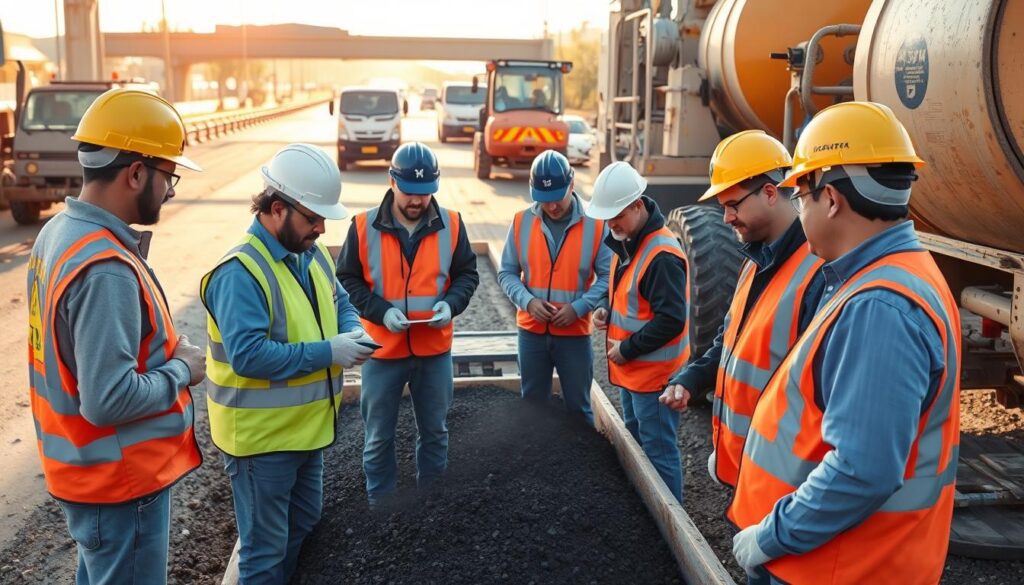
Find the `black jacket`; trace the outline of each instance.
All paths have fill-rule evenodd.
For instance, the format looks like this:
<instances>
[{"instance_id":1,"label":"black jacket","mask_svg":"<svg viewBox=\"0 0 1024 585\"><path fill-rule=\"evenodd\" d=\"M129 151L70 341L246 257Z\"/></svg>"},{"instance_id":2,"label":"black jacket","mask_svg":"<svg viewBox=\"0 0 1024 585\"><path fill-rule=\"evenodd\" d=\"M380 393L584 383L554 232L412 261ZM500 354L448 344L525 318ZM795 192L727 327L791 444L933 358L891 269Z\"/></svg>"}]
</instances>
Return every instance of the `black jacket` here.
<instances>
[{"instance_id":1,"label":"black jacket","mask_svg":"<svg viewBox=\"0 0 1024 585\"><path fill-rule=\"evenodd\" d=\"M337 259L337 275L361 316L378 325L383 325L383 315L394 305L373 293L363 278L364 273L359 254L360 244L355 222L353 222ZM450 306L453 316L461 314L466 308L479 283L479 277L476 266L476 255L471 248L466 227L459 214L459 235L452 261L449 288L442 299ZM370 229L392 234L400 240L405 258L411 266L414 261L423 237L444 229L447 216L441 214L436 199L432 199L428 219L420 224L411 236L404 227L395 223L390 209L395 195L389 188L381 204L376 218Z\"/></svg>"},{"instance_id":2,"label":"black jacket","mask_svg":"<svg viewBox=\"0 0 1024 585\"><path fill-rule=\"evenodd\" d=\"M655 318L620 344L619 351L625 359L631 360L660 348L669 342L682 332L687 318L685 296L687 283L685 265L682 259L667 253L659 253L654 257L639 284L640 295L649 302ZM617 287L641 240L650 233L659 229L665 225L665 219L656 202L644 195L642 199L649 214L649 218L636 237L623 242L614 239L610 233L604 241L619 258L619 264L612 278Z\"/></svg>"}]
</instances>

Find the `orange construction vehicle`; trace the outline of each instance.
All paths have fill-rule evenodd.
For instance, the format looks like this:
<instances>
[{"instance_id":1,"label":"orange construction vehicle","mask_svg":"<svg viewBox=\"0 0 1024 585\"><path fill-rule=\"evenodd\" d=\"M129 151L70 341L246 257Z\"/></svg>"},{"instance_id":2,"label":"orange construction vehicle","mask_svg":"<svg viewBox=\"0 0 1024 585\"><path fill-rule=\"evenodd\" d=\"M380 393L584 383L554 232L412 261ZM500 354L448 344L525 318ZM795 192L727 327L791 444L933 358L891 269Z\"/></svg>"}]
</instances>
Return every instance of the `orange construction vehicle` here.
<instances>
[{"instance_id":1,"label":"orange construction vehicle","mask_svg":"<svg viewBox=\"0 0 1024 585\"><path fill-rule=\"evenodd\" d=\"M474 170L479 179L489 179L493 165L514 168L528 168L535 157L545 150L555 150L565 155L568 144L569 127L560 117L563 111L563 75L571 71L571 62L498 59L487 62L487 97L485 105L480 114L480 130L474 134ZM479 91L478 78L473 78L473 93Z\"/></svg>"}]
</instances>

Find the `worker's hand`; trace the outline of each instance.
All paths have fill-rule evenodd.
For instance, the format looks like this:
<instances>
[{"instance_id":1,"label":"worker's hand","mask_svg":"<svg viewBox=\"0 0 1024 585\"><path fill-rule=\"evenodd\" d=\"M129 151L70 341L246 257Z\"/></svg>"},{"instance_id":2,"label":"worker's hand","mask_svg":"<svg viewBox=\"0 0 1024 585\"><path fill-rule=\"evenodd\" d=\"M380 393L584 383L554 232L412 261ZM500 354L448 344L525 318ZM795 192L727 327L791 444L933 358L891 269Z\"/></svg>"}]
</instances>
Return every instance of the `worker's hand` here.
<instances>
[{"instance_id":1,"label":"worker's hand","mask_svg":"<svg viewBox=\"0 0 1024 585\"><path fill-rule=\"evenodd\" d=\"M340 365L345 368L350 368L363 363L372 355L374 349L360 344L356 341L362 336L357 331L336 335L329 340L332 357L332 363Z\"/></svg>"},{"instance_id":2,"label":"worker's hand","mask_svg":"<svg viewBox=\"0 0 1024 585\"><path fill-rule=\"evenodd\" d=\"M570 303L566 303L555 312L551 320L551 324L560 327L566 327L570 325L579 318L575 310Z\"/></svg>"},{"instance_id":3,"label":"worker's hand","mask_svg":"<svg viewBox=\"0 0 1024 585\"><path fill-rule=\"evenodd\" d=\"M189 385L193 386L201 382L206 377L206 362L204 350L197 346L190 343L189 338L185 335L179 335L176 347L171 359L179 359L186 364L190 372L190 378Z\"/></svg>"},{"instance_id":4,"label":"worker's hand","mask_svg":"<svg viewBox=\"0 0 1024 585\"><path fill-rule=\"evenodd\" d=\"M443 328L448 326L452 320L452 314L450 306L446 301L438 301L432 308L436 320L430 322L429 326L433 328Z\"/></svg>"},{"instance_id":5,"label":"worker's hand","mask_svg":"<svg viewBox=\"0 0 1024 585\"><path fill-rule=\"evenodd\" d=\"M748 576L754 577L756 573L756 569L771 559L762 550L757 541L757 534L761 524L755 524L744 529L733 537L733 543L732 552L738 564L744 569Z\"/></svg>"},{"instance_id":6,"label":"worker's hand","mask_svg":"<svg viewBox=\"0 0 1024 585\"><path fill-rule=\"evenodd\" d=\"M627 361L620 352L621 341L615 340L609 340L609 347L607 353L608 359L616 364L621 365L625 364Z\"/></svg>"},{"instance_id":7,"label":"worker's hand","mask_svg":"<svg viewBox=\"0 0 1024 585\"><path fill-rule=\"evenodd\" d=\"M383 318L383 324L391 333L400 333L408 329L410 326L406 317L398 308L393 307L388 309Z\"/></svg>"},{"instance_id":8,"label":"worker's hand","mask_svg":"<svg viewBox=\"0 0 1024 585\"><path fill-rule=\"evenodd\" d=\"M607 328L608 311L603 308L598 308L593 312L592 317L592 322L596 329L601 330L606 330Z\"/></svg>"},{"instance_id":9,"label":"worker's hand","mask_svg":"<svg viewBox=\"0 0 1024 585\"><path fill-rule=\"evenodd\" d=\"M538 298L534 298L529 301L527 308L528 313L537 321L545 323L550 322L552 318L555 314L557 309L552 305Z\"/></svg>"},{"instance_id":10,"label":"worker's hand","mask_svg":"<svg viewBox=\"0 0 1024 585\"><path fill-rule=\"evenodd\" d=\"M723 485L721 481L718 478L716 469L717 467L717 458L716 451L713 449L709 456L708 461L708 469L709 475L716 484Z\"/></svg>"},{"instance_id":11,"label":"worker's hand","mask_svg":"<svg viewBox=\"0 0 1024 585\"><path fill-rule=\"evenodd\" d=\"M685 411L691 396L690 392L682 384L670 384L659 398L659 402L674 410L681 412Z\"/></svg>"}]
</instances>

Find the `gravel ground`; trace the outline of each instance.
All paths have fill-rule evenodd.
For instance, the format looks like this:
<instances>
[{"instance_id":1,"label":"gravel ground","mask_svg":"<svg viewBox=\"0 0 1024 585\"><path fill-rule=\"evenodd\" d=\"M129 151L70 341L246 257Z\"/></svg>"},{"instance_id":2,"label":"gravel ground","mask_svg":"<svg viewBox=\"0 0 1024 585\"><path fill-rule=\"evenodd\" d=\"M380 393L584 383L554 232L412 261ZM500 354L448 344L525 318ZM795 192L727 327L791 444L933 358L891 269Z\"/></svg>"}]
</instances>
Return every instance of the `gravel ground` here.
<instances>
[{"instance_id":1,"label":"gravel ground","mask_svg":"<svg viewBox=\"0 0 1024 585\"><path fill-rule=\"evenodd\" d=\"M170 571L170 583L218 583L236 537L229 485L221 467L219 454L210 442L203 391L195 393L197 409L197 434L205 456L204 465L173 488ZM680 447L684 455L686 510L738 582L745 581L742 572L731 559L731 529L722 514L730 499L729 491L712 482L706 472L706 459L710 451L710 408L694 407L682 416L679 434ZM37 509L0 554L0 583L72 583L75 566L75 550L65 528L62 514L55 504L49 503ZM991 392L965 392L961 400L961 419L964 432L981 435L1000 435L1024 445L1024 419L1019 411L1008 411L996 405ZM494 272L487 262L480 262L481 285L466 312L455 320L458 331L514 329L514 312L497 285ZM1017 585L1024 582L1024 562L995 562L950 556L942 583L955 584ZM194 340L205 340L203 308L197 304L187 307L176 324ZM620 400L607 381L603 336L594 335L596 379L617 407ZM348 491L350 500L362 503L364 495L361 478ZM528 583L534 576L512 567L510 581ZM411 461L403 460L403 476L412 477ZM342 432L339 442L356 439L353 433ZM405 510L396 515L407 519L417 512ZM359 419L351 407L342 414ZM495 580L483 573L478 583ZM352 462L357 461L359 450L352 451ZM558 555L556 545L544 550ZM587 554L587 563L593 563L594 554ZM556 582L578 582L571 577ZM631 575L627 582L642 582ZM551 520L550 511L540 519ZM499 479L509 482L511 473ZM329 517L324 526L334 526ZM471 417L463 421L469 429ZM408 445L411 435L402 439ZM332 549L327 555L339 553Z\"/></svg>"},{"instance_id":2,"label":"gravel ground","mask_svg":"<svg viewBox=\"0 0 1024 585\"><path fill-rule=\"evenodd\" d=\"M426 495L417 494L414 477L415 426L410 401L404 400L397 439L400 468L399 501L386 513L371 513L367 510L361 465L362 425L357 408L349 407L340 420L346 431L335 445L325 452L325 519L307 541L293 583L451 583L681 583L673 557L617 461L615 451L602 436L551 407L528 405L506 389L473 388L457 391L449 417L450 433L449 469L442 483Z\"/></svg>"}]
</instances>

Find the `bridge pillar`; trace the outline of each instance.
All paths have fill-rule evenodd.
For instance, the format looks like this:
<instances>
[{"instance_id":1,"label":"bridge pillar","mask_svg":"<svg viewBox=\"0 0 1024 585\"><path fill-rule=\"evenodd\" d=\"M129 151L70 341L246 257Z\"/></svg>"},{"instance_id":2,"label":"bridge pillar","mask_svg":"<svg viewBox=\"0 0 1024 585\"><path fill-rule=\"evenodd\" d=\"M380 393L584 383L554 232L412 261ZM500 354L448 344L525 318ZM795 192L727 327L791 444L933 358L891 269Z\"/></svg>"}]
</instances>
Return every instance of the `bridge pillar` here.
<instances>
[{"instance_id":1,"label":"bridge pillar","mask_svg":"<svg viewBox=\"0 0 1024 585\"><path fill-rule=\"evenodd\" d=\"M191 80L190 75L191 63L179 63L169 67L165 66L165 75L170 74L173 78L173 95L164 96L172 102L187 101L191 99Z\"/></svg>"},{"instance_id":2,"label":"bridge pillar","mask_svg":"<svg viewBox=\"0 0 1024 585\"><path fill-rule=\"evenodd\" d=\"M98 80L103 78L103 59L104 55L103 40L99 27L98 0L64 0L65 30L65 49L64 53L67 64L66 78L72 80Z\"/></svg>"}]
</instances>

